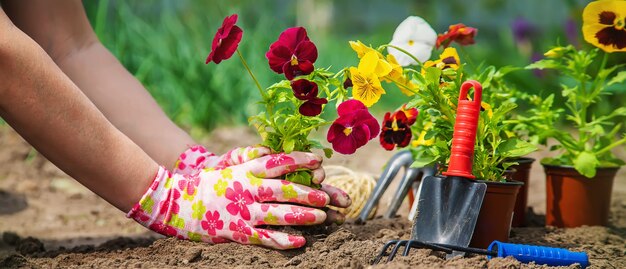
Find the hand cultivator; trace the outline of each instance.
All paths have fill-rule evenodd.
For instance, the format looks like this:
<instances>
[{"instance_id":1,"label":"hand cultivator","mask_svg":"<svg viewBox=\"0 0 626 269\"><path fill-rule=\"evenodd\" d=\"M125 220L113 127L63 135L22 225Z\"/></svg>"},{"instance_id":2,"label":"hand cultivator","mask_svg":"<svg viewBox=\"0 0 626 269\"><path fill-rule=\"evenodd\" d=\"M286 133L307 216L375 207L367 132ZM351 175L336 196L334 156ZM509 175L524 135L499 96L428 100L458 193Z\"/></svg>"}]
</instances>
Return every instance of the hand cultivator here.
<instances>
[{"instance_id":1,"label":"hand cultivator","mask_svg":"<svg viewBox=\"0 0 626 269\"><path fill-rule=\"evenodd\" d=\"M411 248L426 248L451 254L455 251L482 255L486 255L488 259L496 257L506 257L511 256L520 262L527 263L533 262L537 264L542 264L552 266L568 266L576 263L580 264L583 269L589 266L589 260L587 254L583 252L573 252L566 249L540 246L506 243L495 241L486 249L466 247L436 243L431 243L414 240L391 240L385 244L383 248L373 262L375 264L379 263L383 257L387 255L387 262L393 260L401 246L406 246L401 256L407 256ZM393 248L389 254L386 253L391 245Z\"/></svg>"}]
</instances>

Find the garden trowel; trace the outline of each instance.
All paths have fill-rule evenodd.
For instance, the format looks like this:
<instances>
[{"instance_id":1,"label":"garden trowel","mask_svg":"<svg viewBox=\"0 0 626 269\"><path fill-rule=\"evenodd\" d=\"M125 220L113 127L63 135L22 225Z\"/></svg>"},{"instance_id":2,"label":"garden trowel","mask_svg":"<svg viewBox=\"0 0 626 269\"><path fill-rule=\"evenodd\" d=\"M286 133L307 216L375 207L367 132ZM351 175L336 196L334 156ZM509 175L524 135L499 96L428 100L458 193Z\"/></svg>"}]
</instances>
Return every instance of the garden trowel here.
<instances>
[{"instance_id":1,"label":"garden trowel","mask_svg":"<svg viewBox=\"0 0 626 269\"><path fill-rule=\"evenodd\" d=\"M477 182L472 174L472 164L478 119L481 103L482 86L477 81L469 80L461 85L451 149L450 163L446 172L441 176L430 176L423 179L417 194L417 212L415 216L411 235L411 239L423 242L467 247L471 240L487 187L485 183ZM474 100L468 100L468 91L474 87Z\"/></svg>"}]
</instances>

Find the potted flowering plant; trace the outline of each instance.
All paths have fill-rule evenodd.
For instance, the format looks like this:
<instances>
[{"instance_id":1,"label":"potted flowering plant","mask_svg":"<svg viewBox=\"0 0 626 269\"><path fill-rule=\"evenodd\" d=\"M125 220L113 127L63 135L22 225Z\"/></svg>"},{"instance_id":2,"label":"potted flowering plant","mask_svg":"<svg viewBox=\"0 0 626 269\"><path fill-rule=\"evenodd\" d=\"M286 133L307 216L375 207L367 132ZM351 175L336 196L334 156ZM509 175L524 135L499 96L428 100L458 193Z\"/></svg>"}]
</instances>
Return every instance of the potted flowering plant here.
<instances>
[{"instance_id":1,"label":"potted flowering plant","mask_svg":"<svg viewBox=\"0 0 626 269\"><path fill-rule=\"evenodd\" d=\"M602 96L610 94L606 88L619 84L626 80L626 71L623 70L624 64L607 67L607 60L611 52L626 52L626 31L625 27L626 1L593 1L584 8L582 30L585 40L597 48L589 49L576 49L572 45L556 47L545 53L546 58L529 65L528 69L554 69L562 78L562 93L565 98L565 109L559 111L572 126L576 134L572 134L569 130L554 128L554 118L535 122L533 128L542 129L545 137L553 138L558 143L550 149L560 151L559 155L541 160L547 176L547 199L546 224L561 227L575 227L583 225L607 225L613 181L617 171L625 163L610 152L614 148L626 143L626 137L618 137L622 124L615 121L626 116L626 108L622 107L616 109L607 115L596 115L593 105L601 101ZM599 54L603 54L598 71L590 67L597 63Z\"/></svg>"},{"instance_id":2,"label":"potted flowering plant","mask_svg":"<svg viewBox=\"0 0 626 269\"><path fill-rule=\"evenodd\" d=\"M424 20L418 17L410 17L399 25L390 44L374 48L357 41L350 43L360 59L359 68L349 68L352 81L364 81L358 77L362 75L361 66L372 65L370 75L374 81L386 81L396 86L409 97L407 102L397 111L386 113L381 126L380 143L386 150L407 147L414 153L414 166L421 167L431 165L446 166L450 157L450 143L452 137L460 86L467 78L475 78L490 87L484 92L494 91L485 95L484 111L480 113L473 166L474 175L487 182L488 188L476 229L472 245L486 247L492 240L507 240L510 227L512 213L520 183L507 180L506 173L507 168L516 163L511 160L536 150L535 146L512 135L507 131L513 129L514 123L505 120L516 105L510 98L501 98L496 94L504 85L502 78L507 71L488 67L481 73L472 75L465 72L456 49L448 46L453 42L463 45L473 44L476 29L460 24L451 26L446 33L437 35ZM369 106L377 102L385 92L380 83L373 83L371 87L354 83L353 94L355 99L363 99L363 103ZM445 48L437 59L429 60L432 49L436 44ZM499 197L508 197L507 202L497 201ZM384 48L388 48L388 55L384 54ZM359 94L363 89L367 89L365 94ZM487 215L487 212L495 212L495 215ZM493 106L487 102L493 102Z\"/></svg>"}]
</instances>

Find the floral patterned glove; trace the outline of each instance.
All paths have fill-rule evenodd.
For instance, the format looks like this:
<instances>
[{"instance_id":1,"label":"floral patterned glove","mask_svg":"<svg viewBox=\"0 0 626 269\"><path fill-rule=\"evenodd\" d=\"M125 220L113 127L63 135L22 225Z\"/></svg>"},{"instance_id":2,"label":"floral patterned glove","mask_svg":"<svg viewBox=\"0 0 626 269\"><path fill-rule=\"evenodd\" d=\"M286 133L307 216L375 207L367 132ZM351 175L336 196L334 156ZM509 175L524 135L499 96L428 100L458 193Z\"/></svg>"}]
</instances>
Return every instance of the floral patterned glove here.
<instances>
[{"instance_id":1,"label":"floral patterned glove","mask_svg":"<svg viewBox=\"0 0 626 269\"><path fill-rule=\"evenodd\" d=\"M189 175L198 173L204 169L210 168L217 169L222 169L234 165L241 164L254 159L268 155L272 152L269 148L261 146L255 146L241 147L230 150L224 155L218 156L208 151L202 145L194 145L180 155L175 165L174 173ZM327 193L331 198L330 205L345 208L351 205L351 200L347 194L342 190L326 184L321 184L325 176L321 170L317 172L323 175L319 177L314 177L313 183L322 185L321 190ZM345 220L345 216L336 211L332 210L328 212L329 218L327 218L328 223L333 223L342 224Z\"/></svg>"},{"instance_id":2,"label":"floral patterned glove","mask_svg":"<svg viewBox=\"0 0 626 269\"><path fill-rule=\"evenodd\" d=\"M239 164L270 154L270 149L262 146L253 146L236 148L229 151L225 155L218 156L206 150L206 148L200 145L194 145L181 154L178 159L172 172L186 175L198 173L203 169L209 168L222 169L226 167Z\"/></svg>"},{"instance_id":3,"label":"floral patterned glove","mask_svg":"<svg viewBox=\"0 0 626 269\"><path fill-rule=\"evenodd\" d=\"M298 248L306 244L303 237L255 227L259 225L311 225L323 223L327 216L324 211L313 208L273 202L286 202L315 207L323 207L329 204L330 198L326 192L282 180L271 179L299 169L312 169L314 181L322 182L325 173L320 169L321 157L310 153L296 152L289 154L277 154L264 156L218 170L210 168L186 175L177 173L172 174L161 166L153 183L141 199L127 215L146 227L167 236L175 236L181 239L218 243L233 241L246 244L256 244L278 249Z\"/></svg>"}]
</instances>

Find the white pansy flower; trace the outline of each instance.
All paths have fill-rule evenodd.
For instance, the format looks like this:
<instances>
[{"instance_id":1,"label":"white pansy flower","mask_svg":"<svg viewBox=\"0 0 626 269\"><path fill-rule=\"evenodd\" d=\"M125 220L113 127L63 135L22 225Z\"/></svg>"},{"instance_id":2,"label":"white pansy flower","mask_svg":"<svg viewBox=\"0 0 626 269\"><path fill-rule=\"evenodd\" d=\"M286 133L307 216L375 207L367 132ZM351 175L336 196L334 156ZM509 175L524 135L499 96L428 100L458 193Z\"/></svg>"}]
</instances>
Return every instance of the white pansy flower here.
<instances>
[{"instance_id":1,"label":"white pansy flower","mask_svg":"<svg viewBox=\"0 0 626 269\"><path fill-rule=\"evenodd\" d=\"M405 50L411 54L421 62L428 60L430 58L432 50L436 43L437 35L433 28L423 19L417 16L410 16L401 23L396 29L390 44ZM388 52L393 55L401 66L413 65L417 64L413 59L404 53L394 48L388 47Z\"/></svg>"}]
</instances>

